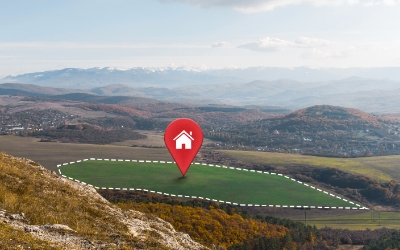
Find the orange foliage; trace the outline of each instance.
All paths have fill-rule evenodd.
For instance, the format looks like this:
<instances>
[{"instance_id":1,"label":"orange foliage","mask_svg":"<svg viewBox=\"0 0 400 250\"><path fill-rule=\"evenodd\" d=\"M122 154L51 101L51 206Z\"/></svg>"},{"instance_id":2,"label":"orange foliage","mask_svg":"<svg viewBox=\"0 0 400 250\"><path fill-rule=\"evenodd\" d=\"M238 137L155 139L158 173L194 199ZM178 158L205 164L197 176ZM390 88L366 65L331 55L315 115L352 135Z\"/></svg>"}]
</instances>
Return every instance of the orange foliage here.
<instances>
[{"instance_id":1,"label":"orange foliage","mask_svg":"<svg viewBox=\"0 0 400 250\"><path fill-rule=\"evenodd\" d=\"M172 205L161 203L135 203L117 203L117 205L124 209L132 209L147 213L153 214L171 223L176 230L184 232L188 234L195 240L209 246L218 245L226 248L252 238L258 235L268 237L284 237L290 230L282 226L269 224L250 219L244 219L239 214L233 213L231 215L220 209L216 209L211 206L209 210L198 207L192 207L176 205Z\"/></svg>"},{"instance_id":2,"label":"orange foliage","mask_svg":"<svg viewBox=\"0 0 400 250\"><path fill-rule=\"evenodd\" d=\"M255 109L243 109L242 111L234 112L211 111L207 110L203 110L198 107L186 104L170 103L161 102L153 103L143 103L131 101L123 101L120 105L139 110L143 112L152 118L164 118L172 120L172 119L180 117L186 117L194 120L203 125L219 125L237 123L270 118L277 116L274 114Z\"/></svg>"},{"instance_id":3,"label":"orange foliage","mask_svg":"<svg viewBox=\"0 0 400 250\"><path fill-rule=\"evenodd\" d=\"M76 105L79 107L83 109L89 110L102 111L109 113L114 113L114 114L138 116L139 117L145 118L148 116L143 112L132 108L111 104L102 104L84 103L86 104L82 104Z\"/></svg>"}]
</instances>

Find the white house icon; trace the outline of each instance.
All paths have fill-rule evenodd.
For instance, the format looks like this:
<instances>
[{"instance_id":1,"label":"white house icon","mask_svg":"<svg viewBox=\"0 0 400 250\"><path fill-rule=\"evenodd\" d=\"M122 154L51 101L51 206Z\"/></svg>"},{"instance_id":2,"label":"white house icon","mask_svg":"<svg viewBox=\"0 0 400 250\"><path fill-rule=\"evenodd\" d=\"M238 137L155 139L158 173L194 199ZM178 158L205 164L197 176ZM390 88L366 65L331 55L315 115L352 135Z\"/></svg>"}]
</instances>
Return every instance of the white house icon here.
<instances>
[{"instance_id":1,"label":"white house icon","mask_svg":"<svg viewBox=\"0 0 400 250\"><path fill-rule=\"evenodd\" d=\"M185 145L185 149L191 149L191 145L193 140L194 140L191 135L193 135L192 134L191 130L189 135L184 129L182 132L173 139L174 140L176 141L176 149L180 149L184 148L181 146Z\"/></svg>"}]
</instances>

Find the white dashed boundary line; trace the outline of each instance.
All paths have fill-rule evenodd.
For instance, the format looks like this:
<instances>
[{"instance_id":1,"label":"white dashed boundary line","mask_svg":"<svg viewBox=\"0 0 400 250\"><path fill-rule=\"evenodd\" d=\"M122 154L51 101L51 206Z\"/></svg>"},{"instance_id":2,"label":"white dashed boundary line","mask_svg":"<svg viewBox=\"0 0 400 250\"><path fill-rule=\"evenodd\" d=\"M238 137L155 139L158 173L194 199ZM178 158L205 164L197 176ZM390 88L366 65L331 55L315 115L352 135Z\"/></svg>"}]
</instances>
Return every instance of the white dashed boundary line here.
<instances>
[{"instance_id":1,"label":"white dashed boundary line","mask_svg":"<svg viewBox=\"0 0 400 250\"><path fill-rule=\"evenodd\" d=\"M68 165L75 164L75 162L71 162L67 163L59 164L57 166L59 174L63 177L74 181L79 183L93 187L96 189L121 190L131 190L142 191L164 195L174 197L195 198L200 199L239 206L256 207L266 207L289 208L305 208L328 209L350 209L369 210L369 208L360 205L348 200L327 192L315 187L310 185L281 174L272 173L263 171L250 170L241 168L222 166L212 164L200 163L193 163L191 164L206 166L229 169L230 170L248 171L248 172L268 174L279 176L290 180L296 182L300 185L303 185L310 188L321 192L334 198L340 199L353 205L355 205L358 207L342 207L320 206L311 206L289 205L280 205L240 204L227 201L213 199L195 196L179 195L165 193L151 190L136 188L123 188L101 187L97 187L66 176L61 173L60 167ZM90 158L90 160L108 161L129 162L152 163L164 163L171 164L176 162L166 161L135 160L109 159ZM77 160L76 163L84 161L88 161L89 159Z\"/></svg>"}]
</instances>

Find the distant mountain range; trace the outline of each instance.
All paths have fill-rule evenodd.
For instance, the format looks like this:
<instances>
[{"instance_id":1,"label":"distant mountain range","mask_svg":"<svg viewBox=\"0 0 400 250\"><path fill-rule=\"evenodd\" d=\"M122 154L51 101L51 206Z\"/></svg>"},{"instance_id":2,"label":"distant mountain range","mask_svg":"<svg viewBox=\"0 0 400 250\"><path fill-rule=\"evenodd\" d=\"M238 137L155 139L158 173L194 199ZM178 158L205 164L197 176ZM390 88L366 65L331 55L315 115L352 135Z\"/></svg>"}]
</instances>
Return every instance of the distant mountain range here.
<instances>
[{"instance_id":1,"label":"distant mountain range","mask_svg":"<svg viewBox=\"0 0 400 250\"><path fill-rule=\"evenodd\" d=\"M203 104L227 104L237 106L251 105L272 106L278 106L293 110L323 104L340 106L360 109L367 112L380 113L400 112L400 75L393 71L400 72L400 68L342 69L324 69L296 68L292 69L276 68L262 68L232 69L200 71L168 68L160 69L135 68L127 70L122 70L110 68L94 68L85 70L81 69L70 69L33 73L16 76L9 76L0 81L9 83L0 84L0 94L21 94L37 96L45 96L62 95L74 93L82 93L101 96L130 96L154 99L171 102ZM331 79L350 74L383 76L386 71L388 77L396 80L363 78L355 76L337 80L297 81L287 79L271 80L254 80L268 78L272 79L281 76L304 78L300 72L309 72L313 79Z\"/></svg>"},{"instance_id":2,"label":"distant mountain range","mask_svg":"<svg viewBox=\"0 0 400 250\"><path fill-rule=\"evenodd\" d=\"M175 87L190 84L219 83L242 80L240 77L230 76L215 75L205 72L191 70L167 68L163 69L159 68L155 69L151 68L133 68L128 70L124 70L112 68L93 68L89 69L67 68L66 69L50 71L30 73L16 76L8 76L0 80L3 83L33 83L42 86L54 87L87 89L92 88L101 87L114 84L123 84L132 87Z\"/></svg>"},{"instance_id":3,"label":"distant mountain range","mask_svg":"<svg viewBox=\"0 0 400 250\"><path fill-rule=\"evenodd\" d=\"M303 67L289 68L267 67L254 67L242 69L223 69L203 70L203 71L187 68L142 68L120 69L107 67L105 68L93 68L89 69L69 68L58 70L30 73L14 76L8 76L0 80L0 83L30 83L42 86L65 88L70 88L89 89L114 84L122 84L132 87L155 87L172 88L181 86L226 83L237 82L244 83L258 80L267 81L272 81L284 79L289 79L302 82L315 82L339 80L351 77L368 78L378 80L385 79L395 81L400 81L400 68L315 68Z\"/></svg>"}]
</instances>

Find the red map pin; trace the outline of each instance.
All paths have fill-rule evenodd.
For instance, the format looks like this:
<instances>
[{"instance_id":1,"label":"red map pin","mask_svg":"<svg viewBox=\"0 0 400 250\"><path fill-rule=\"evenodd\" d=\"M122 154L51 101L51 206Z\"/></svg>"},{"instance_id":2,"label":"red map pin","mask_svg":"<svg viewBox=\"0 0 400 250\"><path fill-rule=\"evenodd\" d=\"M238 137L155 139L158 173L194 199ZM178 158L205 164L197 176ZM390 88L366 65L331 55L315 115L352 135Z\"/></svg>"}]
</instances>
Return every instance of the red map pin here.
<instances>
[{"instance_id":1,"label":"red map pin","mask_svg":"<svg viewBox=\"0 0 400 250\"><path fill-rule=\"evenodd\" d=\"M170 123L166 129L164 136L164 140L167 147L170 153L177 164L183 176L185 175L193 160L200 148L203 142L203 135L201 127L194 121L190 119L186 118L180 118Z\"/></svg>"}]
</instances>

